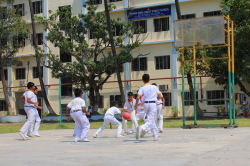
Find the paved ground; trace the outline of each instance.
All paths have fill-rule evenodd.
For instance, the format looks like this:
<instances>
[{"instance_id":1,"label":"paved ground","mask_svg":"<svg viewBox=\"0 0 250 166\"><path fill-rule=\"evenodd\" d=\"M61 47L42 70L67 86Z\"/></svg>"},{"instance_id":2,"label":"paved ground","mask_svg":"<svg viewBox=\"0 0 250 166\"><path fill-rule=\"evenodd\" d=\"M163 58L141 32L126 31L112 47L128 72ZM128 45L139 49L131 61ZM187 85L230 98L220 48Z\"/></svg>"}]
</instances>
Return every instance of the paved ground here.
<instances>
[{"instance_id":1,"label":"paved ground","mask_svg":"<svg viewBox=\"0 0 250 166\"><path fill-rule=\"evenodd\" d=\"M82 165L86 166L89 165L93 166L98 165L116 166L131 165L142 166L181 165L195 165L199 166L222 165L232 166L243 165L250 165L250 128L239 128L235 129L165 129L163 134L161 134L159 141L155 142L151 134L140 140L135 140L134 135L130 135L124 138L115 138L116 130L111 130L107 129L103 131L99 137L95 139L91 138L96 130L90 130L89 135L90 143L74 143L72 135L74 130L60 130L40 131L42 137L30 139L26 141L22 140L18 133L4 134L0 134L0 165L19 165L17 166L26 165Z\"/></svg>"}]
</instances>

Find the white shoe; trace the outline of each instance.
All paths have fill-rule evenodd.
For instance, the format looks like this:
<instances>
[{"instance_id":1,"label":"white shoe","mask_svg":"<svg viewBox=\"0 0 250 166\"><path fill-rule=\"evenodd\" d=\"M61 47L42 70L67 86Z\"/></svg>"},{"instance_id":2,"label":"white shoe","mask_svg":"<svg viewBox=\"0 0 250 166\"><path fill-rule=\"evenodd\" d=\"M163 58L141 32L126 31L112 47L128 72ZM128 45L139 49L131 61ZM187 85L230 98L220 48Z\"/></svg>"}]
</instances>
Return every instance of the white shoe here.
<instances>
[{"instance_id":1,"label":"white shoe","mask_svg":"<svg viewBox=\"0 0 250 166\"><path fill-rule=\"evenodd\" d=\"M30 137L26 134L24 134L25 138L29 138Z\"/></svg>"},{"instance_id":2,"label":"white shoe","mask_svg":"<svg viewBox=\"0 0 250 166\"><path fill-rule=\"evenodd\" d=\"M152 132L150 131L146 132L149 134Z\"/></svg>"},{"instance_id":3,"label":"white shoe","mask_svg":"<svg viewBox=\"0 0 250 166\"><path fill-rule=\"evenodd\" d=\"M128 134L126 131L123 135L123 136L127 136Z\"/></svg>"},{"instance_id":4,"label":"white shoe","mask_svg":"<svg viewBox=\"0 0 250 166\"><path fill-rule=\"evenodd\" d=\"M159 129L159 133L163 133L163 130Z\"/></svg>"},{"instance_id":5,"label":"white shoe","mask_svg":"<svg viewBox=\"0 0 250 166\"><path fill-rule=\"evenodd\" d=\"M76 137L76 134L73 134L73 137Z\"/></svg>"},{"instance_id":6,"label":"white shoe","mask_svg":"<svg viewBox=\"0 0 250 166\"><path fill-rule=\"evenodd\" d=\"M93 138L97 138L97 135L95 134L94 133Z\"/></svg>"},{"instance_id":7,"label":"white shoe","mask_svg":"<svg viewBox=\"0 0 250 166\"><path fill-rule=\"evenodd\" d=\"M143 131L140 135L141 138L143 138L147 132L148 131Z\"/></svg>"},{"instance_id":8,"label":"white shoe","mask_svg":"<svg viewBox=\"0 0 250 166\"><path fill-rule=\"evenodd\" d=\"M129 134L133 134L133 131L130 131Z\"/></svg>"},{"instance_id":9,"label":"white shoe","mask_svg":"<svg viewBox=\"0 0 250 166\"><path fill-rule=\"evenodd\" d=\"M40 137L42 136L38 134L34 134L35 137Z\"/></svg>"},{"instance_id":10,"label":"white shoe","mask_svg":"<svg viewBox=\"0 0 250 166\"><path fill-rule=\"evenodd\" d=\"M153 139L154 141L158 141L159 140L158 137Z\"/></svg>"},{"instance_id":11,"label":"white shoe","mask_svg":"<svg viewBox=\"0 0 250 166\"><path fill-rule=\"evenodd\" d=\"M122 135L118 135L115 137L120 138L124 138L124 136Z\"/></svg>"},{"instance_id":12,"label":"white shoe","mask_svg":"<svg viewBox=\"0 0 250 166\"><path fill-rule=\"evenodd\" d=\"M82 140L79 141L81 142L90 142L90 140L86 139Z\"/></svg>"},{"instance_id":13,"label":"white shoe","mask_svg":"<svg viewBox=\"0 0 250 166\"><path fill-rule=\"evenodd\" d=\"M36 137L32 134L27 134L27 136L34 138Z\"/></svg>"},{"instance_id":14,"label":"white shoe","mask_svg":"<svg viewBox=\"0 0 250 166\"><path fill-rule=\"evenodd\" d=\"M19 133L22 138L26 141L25 134L24 134L21 132Z\"/></svg>"}]
</instances>

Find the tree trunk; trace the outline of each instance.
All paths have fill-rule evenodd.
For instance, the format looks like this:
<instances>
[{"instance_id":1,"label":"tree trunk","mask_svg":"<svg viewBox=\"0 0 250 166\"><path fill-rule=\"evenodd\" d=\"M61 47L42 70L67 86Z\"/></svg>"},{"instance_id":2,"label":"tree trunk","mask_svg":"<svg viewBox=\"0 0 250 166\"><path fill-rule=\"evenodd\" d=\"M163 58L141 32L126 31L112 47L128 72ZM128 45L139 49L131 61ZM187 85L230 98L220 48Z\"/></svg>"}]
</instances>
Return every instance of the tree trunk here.
<instances>
[{"instance_id":1,"label":"tree trunk","mask_svg":"<svg viewBox=\"0 0 250 166\"><path fill-rule=\"evenodd\" d=\"M114 59L115 66L117 75L118 81L121 97L122 103L125 103L125 96L123 87L120 73L118 66L117 57L114 43L113 34L111 28L110 14L109 12L107 0L104 0L105 9L107 20L108 27L108 31L110 39L111 46L112 52Z\"/></svg>"},{"instance_id":2,"label":"tree trunk","mask_svg":"<svg viewBox=\"0 0 250 166\"><path fill-rule=\"evenodd\" d=\"M36 56L37 67L39 79L40 84L43 97L43 98L45 102L46 106L48 109L50 113L55 113L50 104L48 100L44 85L44 84L42 76L40 63L41 61L40 56L38 56L38 49L36 33L34 18L33 6L32 5L32 0L29 0L30 11L31 15L32 28L33 34L33 38L35 50Z\"/></svg>"},{"instance_id":3,"label":"tree trunk","mask_svg":"<svg viewBox=\"0 0 250 166\"><path fill-rule=\"evenodd\" d=\"M181 12L179 4L179 0L175 0L175 3L177 15L178 20L181 20Z\"/></svg>"},{"instance_id":4,"label":"tree trunk","mask_svg":"<svg viewBox=\"0 0 250 166\"><path fill-rule=\"evenodd\" d=\"M1 43L1 37L0 39L0 68L2 83L3 89L5 100L7 107L9 115L12 115L12 111L11 106L9 99L7 86L6 84L4 71L3 66L2 53L1 46L2 48Z\"/></svg>"},{"instance_id":5,"label":"tree trunk","mask_svg":"<svg viewBox=\"0 0 250 166\"><path fill-rule=\"evenodd\" d=\"M194 100L194 89L192 81L192 78L190 73L188 73L187 76L187 80L189 85L190 95L190 100ZM203 114L199 105L197 101L196 104L196 106L197 110L196 108L197 115L203 117Z\"/></svg>"},{"instance_id":6,"label":"tree trunk","mask_svg":"<svg viewBox=\"0 0 250 166\"><path fill-rule=\"evenodd\" d=\"M240 80L236 80L236 83L240 86L240 90L246 94L246 95L250 97L250 93L249 90L247 90ZM234 93L233 95L235 95Z\"/></svg>"},{"instance_id":7,"label":"tree trunk","mask_svg":"<svg viewBox=\"0 0 250 166\"><path fill-rule=\"evenodd\" d=\"M97 113L99 107L100 99L100 91L98 90L100 90L98 86L96 89L95 87L95 92L96 96L95 97L95 102L94 109Z\"/></svg>"},{"instance_id":8,"label":"tree trunk","mask_svg":"<svg viewBox=\"0 0 250 166\"><path fill-rule=\"evenodd\" d=\"M95 112L94 108L95 106L95 96L94 95L95 91L93 87L90 87L89 92L89 96L88 97L90 101L90 105L92 106L92 111Z\"/></svg>"}]
</instances>

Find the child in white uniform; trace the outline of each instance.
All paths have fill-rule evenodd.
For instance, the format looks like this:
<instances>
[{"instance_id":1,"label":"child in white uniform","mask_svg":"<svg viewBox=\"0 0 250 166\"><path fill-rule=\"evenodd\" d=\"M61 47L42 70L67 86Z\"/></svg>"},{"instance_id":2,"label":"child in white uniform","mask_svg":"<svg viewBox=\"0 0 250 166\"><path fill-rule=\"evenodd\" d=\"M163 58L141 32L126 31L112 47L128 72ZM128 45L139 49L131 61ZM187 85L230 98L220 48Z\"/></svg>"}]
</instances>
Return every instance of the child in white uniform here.
<instances>
[{"instance_id":1,"label":"child in white uniform","mask_svg":"<svg viewBox=\"0 0 250 166\"><path fill-rule=\"evenodd\" d=\"M75 96L76 98L71 101L67 106L66 112L67 120L68 121L70 121L69 114L68 116L68 112L70 109L70 114L73 119L74 119L75 123L75 134L76 134L75 138L75 142L91 142L87 138L88 133L90 128L90 124L88 118L87 120L86 113L87 113L85 107L86 107L85 102L82 98L83 96L83 91L77 88L78 89L75 89Z\"/></svg>"},{"instance_id":2,"label":"child in white uniform","mask_svg":"<svg viewBox=\"0 0 250 166\"><path fill-rule=\"evenodd\" d=\"M122 129L122 124L115 118L115 114L120 114L121 118L122 116L121 112L118 108L117 109L118 105L116 101L112 101L111 106L112 107L108 109L106 113L105 113L103 126L97 130L97 131L93 136L94 138L98 138L96 137L106 128L109 123L113 123L116 127L117 126L118 129L117 136L115 137L120 138L125 137L121 135Z\"/></svg>"},{"instance_id":3,"label":"child in white uniform","mask_svg":"<svg viewBox=\"0 0 250 166\"><path fill-rule=\"evenodd\" d=\"M41 120L38 112L37 108L40 109L42 109L42 107L38 106L35 107L34 105L35 110L34 108L35 114L35 121L33 121L33 122L25 135L26 138L30 137L33 130L34 122L35 124L35 128L33 134L33 135L37 137L41 137L41 136L38 132L40 125ZM37 102L37 95L36 97L38 90L39 89L35 86L34 92L35 96L31 99L31 101L36 102ZM25 101L25 92L21 97L22 100Z\"/></svg>"},{"instance_id":4,"label":"child in white uniform","mask_svg":"<svg viewBox=\"0 0 250 166\"><path fill-rule=\"evenodd\" d=\"M133 97L133 93L132 92L128 92L128 100L125 101L127 102L125 102L123 111L128 113L130 114L130 118L132 122L135 127L135 129L138 125L135 114L135 105L136 101ZM133 133L133 129L132 127L130 131L128 131L127 124L127 119L126 121L123 117L122 120L124 131L125 132L124 135L126 135L130 133L131 134Z\"/></svg>"},{"instance_id":5,"label":"child in white uniform","mask_svg":"<svg viewBox=\"0 0 250 166\"><path fill-rule=\"evenodd\" d=\"M158 127L159 133L163 133L163 110L165 107L165 99L163 98L158 100L157 99L156 105L157 103L157 113L156 117L155 122ZM154 85L157 87L157 84L155 83L151 84ZM158 115L159 117L159 124L157 123L158 121ZM161 96L163 96L161 92L160 91Z\"/></svg>"},{"instance_id":6,"label":"child in white uniform","mask_svg":"<svg viewBox=\"0 0 250 166\"><path fill-rule=\"evenodd\" d=\"M139 135L142 139L144 137L148 129L150 128L153 133L154 139L155 142L156 140L157 142L159 133L157 127L155 123L155 119L157 110L156 105L157 98L159 99L163 98L162 97L159 90L156 86L152 85L150 85L149 80L150 82L150 78L148 74L144 74L142 78L144 83L144 86L141 88L139 90L136 102L136 108L138 105L139 100L143 95L143 99L144 105L143 105L145 113L146 113L147 120L145 124L139 127L137 127L136 138L137 140L139 137Z\"/></svg>"},{"instance_id":7,"label":"child in white uniform","mask_svg":"<svg viewBox=\"0 0 250 166\"><path fill-rule=\"evenodd\" d=\"M20 134L21 137L25 140L26 140L25 133L27 133L31 125L34 123L35 119L35 112L34 107L37 107L38 102L34 102L31 100L35 98L35 96L34 92L33 92L35 88L35 84L33 82L29 82L27 85L28 90L25 93L25 102L24 109L27 115L28 119L26 123L25 123L21 129L19 134ZM30 136L33 137L35 136L31 134Z\"/></svg>"}]
</instances>

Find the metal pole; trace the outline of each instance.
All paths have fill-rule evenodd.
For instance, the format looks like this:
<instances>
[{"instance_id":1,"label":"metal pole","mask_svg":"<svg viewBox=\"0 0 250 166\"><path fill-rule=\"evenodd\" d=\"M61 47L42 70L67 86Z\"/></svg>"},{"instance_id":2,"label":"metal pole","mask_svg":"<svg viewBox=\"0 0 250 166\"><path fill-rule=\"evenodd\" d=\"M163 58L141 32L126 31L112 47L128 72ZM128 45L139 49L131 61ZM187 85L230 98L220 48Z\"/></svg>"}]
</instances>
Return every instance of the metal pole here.
<instances>
[{"instance_id":1,"label":"metal pole","mask_svg":"<svg viewBox=\"0 0 250 166\"><path fill-rule=\"evenodd\" d=\"M232 20L231 24L232 38L232 78L233 94L233 124L236 124L235 119L235 86L234 73L234 69L235 71L234 66L234 23Z\"/></svg>"},{"instance_id":2,"label":"metal pole","mask_svg":"<svg viewBox=\"0 0 250 166\"><path fill-rule=\"evenodd\" d=\"M185 99L184 96L185 98L184 92L185 94L184 90L185 92L184 83L184 47L182 47L182 104L183 118L183 128L185 125Z\"/></svg>"},{"instance_id":3,"label":"metal pole","mask_svg":"<svg viewBox=\"0 0 250 166\"><path fill-rule=\"evenodd\" d=\"M60 125L61 127L62 118L61 105L61 77L59 77L59 104L60 118Z\"/></svg>"},{"instance_id":4,"label":"metal pole","mask_svg":"<svg viewBox=\"0 0 250 166\"><path fill-rule=\"evenodd\" d=\"M231 54L230 50L231 52L230 39L230 18L228 14L227 19L227 28L228 32L227 30L228 34L228 76L229 92L229 112L230 126L232 126L232 112L231 107L232 105L231 94L232 96L231 91L232 86L231 81Z\"/></svg>"},{"instance_id":5,"label":"metal pole","mask_svg":"<svg viewBox=\"0 0 250 166\"><path fill-rule=\"evenodd\" d=\"M194 124L197 125L197 121L196 108L196 48L197 47L193 46L193 54L194 64L193 62L194 66Z\"/></svg>"}]
</instances>

